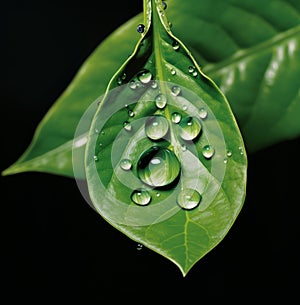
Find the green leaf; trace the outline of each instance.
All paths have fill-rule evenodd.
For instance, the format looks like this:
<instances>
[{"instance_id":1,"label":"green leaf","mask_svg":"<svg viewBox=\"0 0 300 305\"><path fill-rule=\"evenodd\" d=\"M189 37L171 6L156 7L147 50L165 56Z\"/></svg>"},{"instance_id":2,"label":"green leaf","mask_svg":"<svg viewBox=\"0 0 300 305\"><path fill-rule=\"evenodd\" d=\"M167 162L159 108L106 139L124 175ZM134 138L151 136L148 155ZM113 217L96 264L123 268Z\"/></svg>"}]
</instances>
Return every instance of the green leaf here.
<instances>
[{"instance_id":1,"label":"green leaf","mask_svg":"<svg viewBox=\"0 0 300 305\"><path fill-rule=\"evenodd\" d=\"M252 152L283 140L297 137L300 133L299 115L300 111L299 91L300 57L299 47L300 43L300 4L298 0L271 0L267 1L253 0L185 0L169 0L167 9L169 18L173 25L172 30L179 39L183 40L198 62L202 67L203 71L215 81L228 98L243 135L248 152ZM111 77L132 52L137 40L136 27L142 20L142 14L132 19L118 29L103 42L86 61L70 85L41 122L30 146L22 157L2 174L12 174L24 171L41 171L73 176L72 161L72 142L79 119L90 104L103 93Z\"/></svg>"},{"instance_id":2,"label":"green leaf","mask_svg":"<svg viewBox=\"0 0 300 305\"><path fill-rule=\"evenodd\" d=\"M88 189L94 207L108 222L131 238L171 260L178 266L185 276L196 262L213 248L223 239L235 220L243 204L245 193L247 160L242 138L232 112L226 99L213 82L202 73L196 62L185 45L172 34L160 1L147 0L146 29L133 54L117 72L112 79L93 119L88 138L85 160Z\"/></svg>"}]
</instances>

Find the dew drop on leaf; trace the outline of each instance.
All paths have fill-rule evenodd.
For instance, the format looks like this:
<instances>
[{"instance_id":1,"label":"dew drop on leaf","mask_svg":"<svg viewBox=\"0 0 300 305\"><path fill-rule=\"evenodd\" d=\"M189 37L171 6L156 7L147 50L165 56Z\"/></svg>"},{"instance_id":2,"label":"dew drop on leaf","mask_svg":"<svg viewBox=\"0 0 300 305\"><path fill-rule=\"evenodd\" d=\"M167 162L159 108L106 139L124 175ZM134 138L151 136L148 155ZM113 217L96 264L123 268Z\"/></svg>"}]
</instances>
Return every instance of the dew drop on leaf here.
<instances>
[{"instance_id":1,"label":"dew drop on leaf","mask_svg":"<svg viewBox=\"0 0 300 305\"><path fill-rule=\"evenodd\" d=\"M193 66L189 66L188 68L188 72L192 74L195 70L195 67Z\"/></svg>"},{"instance_id":2,"label":"dew drop on leaf","mask_svg":"<svg viewBox=\"0 0 300 305\"><path fill-rule=\"evenodd\" d=\"M96 163L99 159L97 155L94 155L93 158Z\"/></svg>"},{"instance_id":3,"label":"dew drop on leaf","mask_svg":"<svg viewBox=\"0 0 300 305\"><path fill-rule=\"evenodd\" d=\"M171 91L172 95L176 96L180 95L181 91L181 88L178 86L173 86L171 89Z\"/></svg>"},{"instance_id":4,"label":"dew drop on leaf","mask_svg":"<svg viewBox=\"0 0 300 305\"><path fill-rule=\"evenodd\" d=\"M182 119L179 125L181 127L179 130L180 137L184 140L190 141L188 140L193 140L198 137L201 131L201 125L199 121L194 117L189 116Z\"/></svg>"},{"instance_id":5,"label":"dew drop on leaf","mask_svg":"<svg viewBox=\"0 0 300 305\"><path fill-rule=\"evenodd\" d=\"M180 163L175 154L170 150L162 147L154 146L149 149L143 153L138 162L138 175L142 182L150 186L155 187L161 187L166 186L170 184L175 181L179 174L181 169Z\"/></svg>"},{"instance_id":6,"label":"dew drop on leaf","mask_svg":"<svg viewBox=\"0 0 300 305\"><path fill-rule=\"evenodd\" d=\"M145 29L145 25L143 24L139 24L137 27L138 34L139 33L144 33Z\"/></svg>"},{"instance_id":7,"label":"dew drop on leaf","mask_svg":"<svg viewBox=\"0 0 300 305\"><path fill-rule=\"evenodd\" d=\"M127 171L131 169L132 168L132 164L131 160L127 159L122 159L120 162L120 166L123 170Z\"/></svg>"},{"instance_id":8,"label":"dew drop on leaf","mask_svg":"<svg viewBox=\"0 0 300 305\"><path fill-rule=\"evenodd\" d=\"M152 75L150 71L145 69L141 71L137 74L137 76L138 80L142 83L144 84L148 84L151 80L152 79Z\"/></svg>"},{"instance_id":9,"label":"dew drop on leaf","mask_svg":"<svg viewBox=\"0 0 300 305\"><path fill-rule=\"evenodd\" d=\"M205 145L202 149L202 153L205 158L208 159L212 158L213 154L214 156L215 150L211 145Z\"/></svg>"},{"instance_id":10,"label":"dew drop on leaf","mask_svg":"<svg viewBox=\"0 0 300 305\"><path fill-rule=\"evenodd\" d=\"M167 119L160 115L156 115L148 118L145 125L145 131L147 136L152 140L158 140L163 138L167 133L169 129L169 125Z\"/></svg>"},{"instance_id":11,"label":"dew drop on leaf","mask_svg":"<svg viewBox=\"0 0 300 305\"><path fill-rule=\"evenodd\" d=\"M177 74L176 73L175 69L172 68L170 71L173 76Z\"/></svg>"},{"instance_id":12,"label":"dew drop on leaf","mask_svg":"<svg viewBox=\"0 0 300 305\"><path fill-rule=\"evenodd\" d=\"M137 82L133 80L131 80L129 84L129 87L133 90L137 89Z\"/></svg>"},{"instance_id":13,"label":"dew drop on leaf","mask_svg":"<svg viewBox=\"0 0 300 305\"><path fill-rule=\"evenodd\" d=\"M199 205L202 198L202 197L198 191L189 188L181 190L177 197L177 202L180 207L187 210L191 210L195 208Z\"/></svg>"},{"instance_id":14,"label":"dew drop on leaf","mask_svg":"<svg viewBox=\"0 0 300 305\"><path fill-rule=\"evenodd\" d=\"M178 51L180 47L179 43L176 41L174 41L172 45L173 49L176 51ZM170 28L172 24L170 22L169 24Z\"/></svg>"},{"instance_id":15,"label":"dew drop on leaf","mask_svg":"<svg viewBox=\"0 0 300 305\"><path fill-rule=\"evenodd\" d=\"M131 131L132 129L132 128L131 124L127 121L126 120L123 124L123 128L127 131Z\"/></svg>"},{"instance_id":16,"label":"dew drop on leaf","mask_svg":"<svg viewBox=\"0 0 300 305\"><path fill-rule=\"evenodd\" d=\"M139 205L144 206L149 204L151 200L151 196L149 192L147 190L143 189L136 189L138 190L134 190L131 195L131 199L135 204Z\"/></svg>"},{"instance_id":17,"label":"dew drop on leaf","mask_svg":"<svg viewBox=\"0 0 300 305\"><path fill-rule=\"evenodd\" d=\"M164 1L162 1L162 5L164 10L168 9L167 8L167 3Z\"/></svg>"},{"instance_id":18,"label":"dew drop on leaf","mask_svg":"<svg viewBox=\"0 0 300 305\"><path fill-rule=\"evenodd\" d=\"M206 109L204 108L200 108L199 113L200 118L203 119L203 120L207 118L208 113Z\"/></svg>"},{"instance_id":19,"label":"dew drop on leaf","mask_svg":"<svg viewBox=\"0 0 300 305\"><path fill-rule=\"evenodd\" d=\"M162 109L166 106L167 102L167 97L164 95L162 94L160 94L156 96L155 101L157 108Z\"/></svg>"},{"instance_id":20,"label":"dew drop on leaf","mask_svg":"<svg viewBox=\"0 0 300 305\"><path fill-rule=\"evenodd\" d=\"M227 152L227 156L230 157L232 156L232 153L229 149Z\"/></svg>"},{"instance_id":21,"label":"dew drop on leaf","mask_svg":"<svg viewBox=\"0 0 300 305\"><path fill-rule=\"evenodd\" d=\"M181 114L177 112L174 112L172 115L172 122L176 124L180 123L181 119Z\"/></svg>"}]
</instances>

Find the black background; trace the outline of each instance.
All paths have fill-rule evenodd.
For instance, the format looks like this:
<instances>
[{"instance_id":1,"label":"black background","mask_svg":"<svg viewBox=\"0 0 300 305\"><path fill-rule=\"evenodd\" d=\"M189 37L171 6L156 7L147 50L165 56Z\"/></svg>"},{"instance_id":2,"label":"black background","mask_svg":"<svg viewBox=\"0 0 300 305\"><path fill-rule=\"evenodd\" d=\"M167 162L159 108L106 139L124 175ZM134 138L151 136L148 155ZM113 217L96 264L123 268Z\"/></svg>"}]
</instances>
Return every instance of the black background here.
<instances>
[{"instance_id":1,"label":"black background","mask_svg":"<svg viewBox=\"0 0 300 305\"><path fill-rule=\"evenodd\" d=\"M32 304L114 304L116 300L133 304L173 302L183 297L185 303L200 303L218 299L231 301L238 298L240 304L247 300L260 300L264 297L270 300L297 296L299 261L298 245L299 241L299 167L300 138L278 144L249 156L248 186L246 202L237 220L224 240L194 266L184 279L174 263L147 249L137 250L137 244L110 226L86 204L72 179L40 173L25 173L1 178L1 276L5 283L1 285L1 298L7 297L5 304L28 301ZM68 1L18 1L7 1L2 5L1 18L1 83L3 87L1 91L1 171L13 163L27 147L40 120L69 83L84 60L107 35L128 19L142 10L142 1Z\"/></svg>"}]
</instances>

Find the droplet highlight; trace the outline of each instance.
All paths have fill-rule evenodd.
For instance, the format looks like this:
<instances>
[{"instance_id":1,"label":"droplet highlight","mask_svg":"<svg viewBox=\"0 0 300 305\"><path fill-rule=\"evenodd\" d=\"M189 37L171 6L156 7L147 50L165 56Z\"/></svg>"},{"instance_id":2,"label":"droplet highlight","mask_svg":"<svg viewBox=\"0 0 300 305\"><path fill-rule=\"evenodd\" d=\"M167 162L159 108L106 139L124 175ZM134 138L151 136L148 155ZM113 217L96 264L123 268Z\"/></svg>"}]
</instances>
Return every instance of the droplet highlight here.
<instances>
[{"instance_id":1,"label":"droplet highlight","mask_svg":"<svg viewBox=\"0 0 300 305\"><path fill-rule=\"evenodd\" d=\"M120 162L120 166L123 170L128 171L132 168L132 163L130 159L122 159Z\"/></svg>"},{"instance_id":2,"label":"droplet highlight","mask_svg":"<svg viewBox=\"0 0 300 305\"><path fill-rule=\"evenodd\" d=\"M202 149L202 153L205 158L208 159L212 158L213 154L214 156L215 150L211 145L205 145Z\"/></svg>"},{"instance_id":3,"label":"droplet highlight","mask_svg":"<svg viewBox=\"0 0 300 305\"><path fill-rule=\"evenodd\" d=\"M179 133L181 138L188 141L196 139L199 135L201 131L202 128L200 123L198 119L194 117L189 116L182 119L179 125L180 126Z\"/></svg>"},{"instance_id":4,"label":"droplet highlight","mask_svg":"<svg viewBox=\"0 0 300 305\"><path fill-rule=\"evenodd\" d=\"M136 189L138 190L134 190L131 195L131 200L136 204L142 206L148 205L149 204L151 200L151 196L149 192L147 190L143 189Z\"/></svg>"},{"instance_id":5,"label":"droplet highlight","mask_svg":"<svg viewBox=\"0 0 300 305\"><path fill-rule=\"evenodd\" d=\"M156 96L155 101L157 108L162 109L166 106L167 102L167 97L164 95L162 94L160 94Z\"/></svg>"},{"instance_id":6,"label":"droplet highlight","mask_svg":"<svg viewBox=\"0 0 300 305\"><path fill-rule=\"evenodd\" d=\"M177 202L179 206L183 209L187 210L191 210L194 209L200 204L202 197L198 191L191 189L188 188L183 190L178 194L177 198Z\"/></svg>"},{"instance_id":7,"label":"droplet highlight","mask_svg":"<svg viewBox=\"0 0 300 305\"><path fill-rule=\"evenodd\" d=\"M166 136L167 132L168 134L169 127L168 120L164 117L160 115L154 115L156 116L149 117L146 122L145 127L145 132L148 137L152 140L159 140Z\"/></svg>"},{"instance_id":8,"label":"droplet highlight","mask_svg":"<svg viewBox=\"0 0 300 305\"><path fill-rule=\"evenodd\" d=\"M154 146L149 149L143 153L138 162L138 175L142 182L152 187L163 187L168 185L175 181L178 176L179 176L181 169L180 163L175 154L171 150L157 146Z\"/></svg>"}]
</instances>

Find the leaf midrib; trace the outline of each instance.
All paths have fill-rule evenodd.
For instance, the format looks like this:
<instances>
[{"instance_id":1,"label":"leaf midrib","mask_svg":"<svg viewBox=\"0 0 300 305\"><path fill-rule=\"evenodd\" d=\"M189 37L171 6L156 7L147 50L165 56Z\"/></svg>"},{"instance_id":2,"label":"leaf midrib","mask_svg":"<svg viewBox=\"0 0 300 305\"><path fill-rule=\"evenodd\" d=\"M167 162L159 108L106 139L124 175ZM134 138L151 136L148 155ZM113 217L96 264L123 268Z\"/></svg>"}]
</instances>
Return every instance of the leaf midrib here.
<instances>
[{"instance_id":1,"label":"leaf midrib","mask_svg":"<svg viewBox=\"0 0 300 305\"><path fill-rule=\"evenodd\" d=\"M215 64L208 64L204 66L203 71L208 74L214 73L227 67L235 64L250 57L254 54L258 54L263 53L273 48L290 39L294 36L300 35L300 25L286 31L282 33L277 34L270 39L247 49L240 50L230 57L222 61Z\"/></svg>"}]
</instances>

